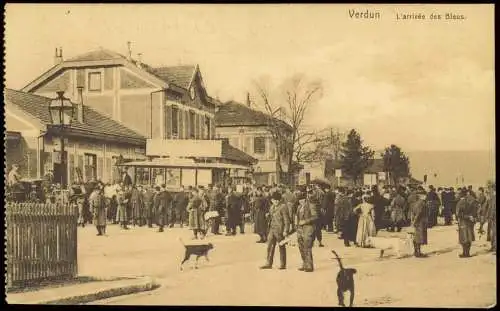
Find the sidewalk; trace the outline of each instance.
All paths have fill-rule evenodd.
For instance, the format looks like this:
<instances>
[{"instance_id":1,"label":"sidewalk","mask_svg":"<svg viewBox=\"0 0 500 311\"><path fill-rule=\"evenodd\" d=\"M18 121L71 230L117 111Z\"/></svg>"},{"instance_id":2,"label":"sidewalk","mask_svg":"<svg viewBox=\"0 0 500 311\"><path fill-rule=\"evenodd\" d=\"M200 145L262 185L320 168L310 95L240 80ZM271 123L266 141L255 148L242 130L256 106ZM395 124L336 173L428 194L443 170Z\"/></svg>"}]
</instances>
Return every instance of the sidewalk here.
<instances>
[{"instance_id":1,"label":"sidewalk","mask_svg":"<svg viewBox=\"0 0 500 311\"><path fill-rule=\"evenodd\" d=\"M18 293L7 293L7 303L12 304L81 304L91 302L96 300L152 290L160 286L151 278L135 278L133 279L124 279L112 281L100 281L50 288L30 292Z\"/></svg>"}]
</instances>

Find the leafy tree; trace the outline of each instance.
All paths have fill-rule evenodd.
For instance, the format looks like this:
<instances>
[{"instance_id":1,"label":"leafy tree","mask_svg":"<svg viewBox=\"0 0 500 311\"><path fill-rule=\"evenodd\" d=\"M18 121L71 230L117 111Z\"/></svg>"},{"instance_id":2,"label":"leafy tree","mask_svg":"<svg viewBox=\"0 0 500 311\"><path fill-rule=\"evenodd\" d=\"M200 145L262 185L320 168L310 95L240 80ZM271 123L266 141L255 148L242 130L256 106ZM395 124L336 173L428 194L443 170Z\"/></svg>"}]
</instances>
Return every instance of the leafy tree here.
<instances>
[{"instance_id":1,"label":"leafy tree","mask_svg":"<svg viewBox=\"0 0 500 311\"><path fill-rule=\"evenodd\" d=\"M401 178L408 177L410 176L410 164L409 159L401 149L401 148L393 144L389 147L385 148L385 151L381 154L383 158L384 166L384 171L389 173L391 182L394 184L397 184Z\"/></svg>"},{"instance_id":2,"label":"leafy tree","mask_svg":"<svg viewBox=\"0 0 500 311\"><path fill-rule=\"evenodd\" d=\"M370 165L372 165L374 152L368 146L364 146L359 133L354 129L353 129L348 133L346 141L342 143L342 147L340 153L340 159L342 172L353 180L355 185L359 179Z\"/></svg>"}]
</instances>

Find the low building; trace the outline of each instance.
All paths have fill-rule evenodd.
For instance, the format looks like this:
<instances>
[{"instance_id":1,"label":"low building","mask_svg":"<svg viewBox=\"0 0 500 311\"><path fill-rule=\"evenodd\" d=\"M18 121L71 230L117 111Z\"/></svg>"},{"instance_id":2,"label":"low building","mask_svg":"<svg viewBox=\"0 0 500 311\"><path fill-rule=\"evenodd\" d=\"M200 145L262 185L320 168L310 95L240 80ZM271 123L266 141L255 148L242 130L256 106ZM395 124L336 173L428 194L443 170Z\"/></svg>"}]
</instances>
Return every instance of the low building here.
<instances>
[{"instance_id":1,"label":"low building","mask_svg":"<svg viewBox=\"0 0 500 311\"><path fill-rule=\"evenodd\" d=\"M253 166L253 178L257 184L272 184L277 182L277 148L269 129L270 124L274 124L266 113L251 108L249 103L246 105L233 101L229 101L219 106L215 115L216 135L219 138L227 138L232 146L250 155L259 161ZM291 155L282 154L281 160L282 172L288 172L288 160ZM291 135L293 130L289 124L279 121L285 132Z\"/></svg>"},{"instance_id":2,"label":"low building","mask_svg":"<svg viewBox=\"0 0 500 311\"><path fill-rule=\"evenodd\" d=\"M323 161L306 161L301 163L303 167L298 176L298 184L301 185L307 184L312 181L316 179L321 179L321 180L325 179L325 162Z\"/></svg>"},{"instance_id":3,"label":"low building","mask_svg":"<svg viewBox=\"0 0 500 311\"><path fill-rule=\"evenodd\" d=\"M64 131L66 162L66 170L61 168L60 132L55 128L51 126L50 114L48 108L51 98L44 97L6 88L4 94L6 137L5 162L9 171L13 163L19 165L21 175L26 178L40 178L50 170L54 172L55 182L60 182L64 179L70 183L80 176L85 181L96 179L106 182L112 182L119 179L119 174L114 163L121 157L126 161L146 159L145 153L146 141L145 137L124 125L81 103L77 103L78 107L71 126Z\"/></svg>"},{"instance_id":4,"label":"low building","mask_svg":"<svg viewBox=\"0 0 500 311\"><path fill-rule=\"evenodd\" d=\"M384 170L384 164L383 159L374 159L372 165L365 170L364 175L360 177L356 184L359 185L384 185L388 182L387 178L387 174ZM326 178L332 181L335 186L353 186L354 182L343 173L341 169L341 165L340 161L331 159L327 159L325 162L325 166L324 173Z\"/></svg>"}]
</instances>

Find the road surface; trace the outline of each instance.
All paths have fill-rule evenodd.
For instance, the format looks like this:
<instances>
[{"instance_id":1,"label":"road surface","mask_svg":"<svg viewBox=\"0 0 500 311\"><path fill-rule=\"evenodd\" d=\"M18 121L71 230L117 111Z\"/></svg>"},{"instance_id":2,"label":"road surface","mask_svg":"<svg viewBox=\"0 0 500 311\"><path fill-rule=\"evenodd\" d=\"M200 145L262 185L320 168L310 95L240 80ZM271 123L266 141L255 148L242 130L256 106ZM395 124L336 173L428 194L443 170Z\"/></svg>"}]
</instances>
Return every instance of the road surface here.
<instances>
[{"instance_id":1,"label":"road surface","mask_svg":"<svg viewBox=\"0 0 500 311\"><path fill-rule=\"evenodd\" d=\"M298 247L288 247L288 270L259 270L259 266L265 263L266 245L254 243L257 239L248 226L246 234L231 237L221 236L210 236L206 238L216 246L210 254L208 263L201 257L198 270L192 269L193 261L186 263L184 271L180 271L179 264L183 255L183 247L179 239L189 243L191 235L189 229L173 228L161 233L146 227L121 230L117 225L108 227L108 236L100 237L95 236L95 229L91 226L79 229L79 274L95 276L152 276L163 286L155 291L103 300L93 303L108 305L217 305L274 306L337 306L335 275L339 268L330 251L334 249L339 253L345 266L357 268L355 306L422 307L486 307L496 304L496 256L488 253L485 238L474 243L472 251L474 257L467 259L458 259L459 249L456 227L437 227L429 231L429 245L422 250L429 254L428 258L411 258L396 259L389 250L384 258L378 259L379 252L375 249L345 248L335 234L323 233L325 248L313 247L315 270L312 274L296 271L301 263ZM279 265L279 256L276 248L275 266ZM390 234L383 231L379 235L386 236Z\"/></svg>"}]
</instances>

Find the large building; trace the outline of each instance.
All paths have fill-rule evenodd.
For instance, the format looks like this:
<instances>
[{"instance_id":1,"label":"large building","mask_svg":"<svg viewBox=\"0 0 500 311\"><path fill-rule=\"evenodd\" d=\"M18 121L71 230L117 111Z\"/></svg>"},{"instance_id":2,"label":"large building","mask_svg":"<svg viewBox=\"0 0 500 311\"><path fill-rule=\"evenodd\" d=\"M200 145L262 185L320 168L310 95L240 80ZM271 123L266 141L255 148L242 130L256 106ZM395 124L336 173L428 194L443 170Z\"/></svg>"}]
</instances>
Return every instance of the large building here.
<instances>
[{"instance_id":1,"label":"large building","mask_svg":"<svg viewBox=\"0 0 500 311\"><path fill-rule=\"evenodd\" d=\"M249 102L245 105L234 101L230 101L223 104L218 108L215 116L216 130L217 137L222 138L227 138L230 144L235 147L257 159L258 163L253 166L253 178L257 184L272 184L277 182L277 150L275 142L269 130L270 124L277 124L270 121L270 116L258 110L252 109ZM288 162L290 155L282 154L281 159L281 164L283 172L288 172ZM291 135L293 130L286 122L279 122L283 128L283 131Z\"/></svg>"},{"instance_id":2,"label":"large building","mask_svg":"<svg viewBox=\"0 0 500 311\"><path fill-rule=\"evenodd\" d=\"M135 160L145 159L145 152L146 138L140 134L89 107L81 105L80 101L70 128L66 129L64 135L65 139L66 171L61 167L60 132L55 128L51 126L50 114L48 108L51 98L45 97L5 88L4 93L5 123L6 129L5 160L7 169L11 168L13 164L19 164L21 175L26 178L40 178L50 170L54 171L55 182L60 182L64 180L71 183L76 180L79 175L86 181L97 179L107 182L112 182L120 177L114 164L121 158ZM53 93L52 98L57 96Z\"/></svg>"},{"instance_id":3,"label":"large building","mask_svg":"<svg viewBox=\"0 0 500 311\"><path fill-rule=\"evenodd\" d=\"M169 175L177 181L171 184L197 184L197 175L210 176L202 180L218 181L227 173L236 177L243 176L255 159L233 148L223 141L215 139L215 115L216 101L207 94L201 73L198 65L192 65L168 67L153 67L142 62L105 49L99 49L66 60L62 59L62 51L56 50L55 65L25 87L23 91L39 95L52 96L55 91L63 89L71 100L76 100L78 96L78 89L83 87L83 100L84 104L132 129L147 138L146 153L149 159L158 158L169 158L163 164L169 167L158 167L159 162L155 162L155 167L147 167L138 162L134 173L139 180L160 180L169 184ZM188 158L193 164L191 168L186 168ZM208 168L206 163L219 163ZM200 168L199 162L203 162L203 175ZM182 175L186 182L180 181ZM181 165L185 172L181 173Z\"/></svg>"}]
</instances>

